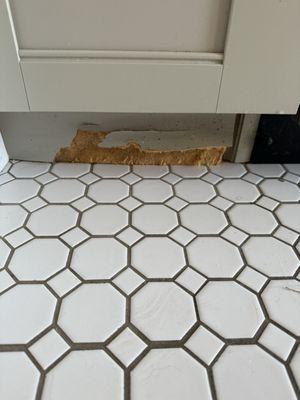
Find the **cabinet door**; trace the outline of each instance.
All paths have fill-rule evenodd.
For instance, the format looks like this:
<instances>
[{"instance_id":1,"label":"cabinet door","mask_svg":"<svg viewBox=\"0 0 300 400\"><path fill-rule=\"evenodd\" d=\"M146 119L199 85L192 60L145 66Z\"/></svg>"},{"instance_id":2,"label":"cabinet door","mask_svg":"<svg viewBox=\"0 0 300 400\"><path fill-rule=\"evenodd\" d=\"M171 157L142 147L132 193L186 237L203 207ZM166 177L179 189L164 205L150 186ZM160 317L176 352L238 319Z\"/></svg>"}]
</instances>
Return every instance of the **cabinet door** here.
<instances>
[{"instance_id":1,"label":"cabinet door","mask_svg":"<svg viewBox=\"0 0 300 400\"><path fill-rule=\"evenodd\" d=\"M218 113L283 113L292 114L296 113L300 100L300 1L296 0L277 1L273 0L233 0L225 51L224 68L218 107Z\"/></svg>"},{"instance_id":2,"label":"cabinet door","mask_svg":"<svg viewBox=\"0 0 300 400\"><path fill-rule=\"evenodd\" d=\"M20 67L17 46L14 36L13 27L10 21L9 14L9 10L5 1L6 0L0 0L0 111L28 111L28 105L25 90Z\"/></svg>"},{"instance_id":3,"label":"cabinet door","mask_svg":"<svg viewBox=\"0 0 300 400\"><path fill-rule=\"evenodd\" d=\"M223 53L231 0L225 0L51 0L10 0L13 19L18 41L20 58L31 110L38 111L95 111L118 112L195 112L216 112L222 69Z\"/></svg>"}]
</instances>

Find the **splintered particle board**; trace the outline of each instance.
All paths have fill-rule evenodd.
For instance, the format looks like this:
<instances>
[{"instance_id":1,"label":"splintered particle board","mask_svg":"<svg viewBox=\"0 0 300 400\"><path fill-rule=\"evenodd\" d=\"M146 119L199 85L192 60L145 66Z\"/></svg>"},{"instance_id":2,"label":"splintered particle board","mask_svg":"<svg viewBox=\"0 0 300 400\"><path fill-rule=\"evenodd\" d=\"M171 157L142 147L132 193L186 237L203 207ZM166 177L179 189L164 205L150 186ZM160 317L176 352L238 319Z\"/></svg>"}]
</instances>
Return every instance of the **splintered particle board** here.
<instances>
[{"instance_id":1,"label":"splintered particle board","mask_svg":"<svg viewBox=\"0 0 300 400\"><path fill-rule=\"evenodd\" d=\"M209 140L210 143L195 131L123 131L105 132L99 131L93 127L84 127L77 130L76 134L69 147L61 148L56 155L55 161L63 162L99 163L116 164L139 165L215 165L221 162L225 151L227 147L225 143L214 143L216 140L212 134Z\"/></svg>"}]
</instances>

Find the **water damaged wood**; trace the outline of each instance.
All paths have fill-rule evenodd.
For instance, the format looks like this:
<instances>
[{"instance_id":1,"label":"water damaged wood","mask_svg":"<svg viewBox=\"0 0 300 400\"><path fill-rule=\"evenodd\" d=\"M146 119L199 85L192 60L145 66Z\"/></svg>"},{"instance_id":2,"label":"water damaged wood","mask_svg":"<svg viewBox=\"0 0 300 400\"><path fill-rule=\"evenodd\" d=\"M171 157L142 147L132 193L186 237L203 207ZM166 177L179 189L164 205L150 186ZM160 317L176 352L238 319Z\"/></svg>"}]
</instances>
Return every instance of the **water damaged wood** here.
<instances>
[{"instance_id":1,"label":"water damaged wood","mask_svg":"<svg viewBox=\"0 0 300 400\"><path fill-rule=\"evenodd\" d=\"M55 157L56 162L104 163L111 164L144 165L215 165L221 162L226 149L226 145L220 146L205 146L201 145L201 138L194 131L176 132L167 132L145 131L140 132L132 131L105 132L97 130L93 127L84 127L77 130L76 134L69 147L61 148L57 153Z\"/></svg>"}]
</instances>

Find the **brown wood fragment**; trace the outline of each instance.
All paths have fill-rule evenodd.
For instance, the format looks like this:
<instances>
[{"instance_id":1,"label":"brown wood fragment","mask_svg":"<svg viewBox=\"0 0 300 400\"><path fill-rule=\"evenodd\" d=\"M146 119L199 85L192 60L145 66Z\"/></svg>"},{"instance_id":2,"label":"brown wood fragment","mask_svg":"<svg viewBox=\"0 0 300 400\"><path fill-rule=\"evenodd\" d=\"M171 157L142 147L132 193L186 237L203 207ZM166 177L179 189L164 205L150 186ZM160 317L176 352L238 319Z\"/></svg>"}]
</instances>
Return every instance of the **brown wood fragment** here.
<instances>
[{"instance_id":1,"label":"brown wood fragment","mask_svg":"<svg viewBox=\"0 0 300 400\"><path fill-rule=\"evenodd\" d=\"M226 148L225 146L215 147L208 147L178 150L166 150L144 149L138 144L134 142L128 142L126 145L117 147L101 147L101 143L106 136L109 135L109 132L96 132L79 129L76 134L70 146L59 150L55 157L55 162L70 162L116 164L139 165L215 165L220 163Z\"/></svg>"}]
</instances>

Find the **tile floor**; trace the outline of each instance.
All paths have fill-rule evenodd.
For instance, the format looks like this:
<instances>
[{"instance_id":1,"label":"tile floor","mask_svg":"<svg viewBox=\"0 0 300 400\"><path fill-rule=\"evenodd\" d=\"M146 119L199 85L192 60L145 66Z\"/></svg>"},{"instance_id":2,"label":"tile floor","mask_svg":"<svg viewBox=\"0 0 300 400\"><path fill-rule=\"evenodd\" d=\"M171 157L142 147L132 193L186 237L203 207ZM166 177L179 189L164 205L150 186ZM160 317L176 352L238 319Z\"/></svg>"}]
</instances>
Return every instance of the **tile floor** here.
<instances>
[{"instance_id":1,"label":"tile floor","mask_svg":"<svg viewBox=\"0 0 300 400\"><path fill-rule=\"evenodd\" d=\"M208 169L204 167L134 167L101 165L29 163L12 161L0 177L0 398L4 400L122 400L291 400L300 398L300 275L299 271L300 193L300 165L250 165L226 164Z\"/></svg>"}]
</instances>

